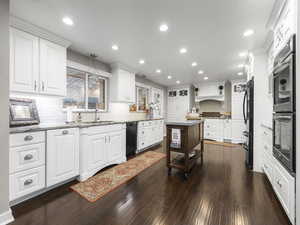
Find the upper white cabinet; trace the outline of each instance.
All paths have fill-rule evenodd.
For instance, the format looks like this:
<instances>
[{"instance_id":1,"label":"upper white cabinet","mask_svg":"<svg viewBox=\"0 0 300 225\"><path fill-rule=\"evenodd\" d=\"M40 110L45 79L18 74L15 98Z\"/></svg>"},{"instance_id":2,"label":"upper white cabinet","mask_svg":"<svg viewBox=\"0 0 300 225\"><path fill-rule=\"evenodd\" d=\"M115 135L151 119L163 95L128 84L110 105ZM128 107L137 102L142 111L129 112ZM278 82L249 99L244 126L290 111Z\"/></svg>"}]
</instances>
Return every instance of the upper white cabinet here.
<instances>
[{"instance_id":1,"label":"upper white cabinet","mask_svg":"<svg viewBox=\"0 0 300 225\"><path fill-rule=\"evenodd\" d=\"M79 175L79 128L72 128L70 129L65 129L53 130L47 131L47 161L46 166L47 170L47 185L48 187L58 183L62 182L78 175Z\"/></svg>"},{"instance_id":2,"label":"upper white cabinet","mask_svg":"<svg viewBox=\"0 0 300 225\"><path fill-rule=\"evenodd\" d=\"M182 121L186 120L186 116L188 112L190 112L193 102L192 104L191 93L191 88L192 87L189 86L185 87L177 87L168 89L168 99L167 104L168 102L167 119L170 121Z\"/></svg>"},{"instance_id":3,"label":"upper white cabinet","mask_svg":"<svg viewBox=\"0 0 300 225\"><path fill-rule=\"evenodd\" d=\"M231 102L231 111L232 115L231 115L233 120L242 120L244 119L243 114L243 100L245 92L246 86L246 81L244 80L236 80L232 81L232 92L231 97L232 101Z\"/></svg>"},{"instance_id":4,"label":"upper white cabinet","mask_svg":"<svg viewBox=\"0 0 300 225\"><path fill-rule=\"evenodd\" d=\"M46 40L40 39L40 92L45 94L54 95L65 96L66 94L66 48L53 43Z\"/></svg>"},{"instance_id":5,"label":"upper white cabinet","mask_svg":"<svg viewBox=\"0 0 300 225\"><path fill-rule=\"evenodd\" d=\"M38 92L39 70L39 38L24 32L11 28L10 33L10 89L13 91L26 92L33 93Z\"/></svg>"},{"instance_id":6,"label":"upper white cabinet","mask_svg":"<svg viewBox=\"0 0 300 225\"><path fill-rule=\"evenodd\" d=\"M66 96L66 48L48 41L44 40L25 32L12 28L10 30L10 90L15 92L32 93L37 93L51 95Z\"/></svg>"},{"instance_id":7,"label":"upper white cabinet","mask_svg":"<svg viewBox=\"0 0 300 225\"><path fill-rule=\"evenodd\" d=\"M113 68L112 71L112 76L110 80L110 98L111 102L120 102L131 103L135 103L135 74L119 68Z\"/></svg>"}]
</instances>

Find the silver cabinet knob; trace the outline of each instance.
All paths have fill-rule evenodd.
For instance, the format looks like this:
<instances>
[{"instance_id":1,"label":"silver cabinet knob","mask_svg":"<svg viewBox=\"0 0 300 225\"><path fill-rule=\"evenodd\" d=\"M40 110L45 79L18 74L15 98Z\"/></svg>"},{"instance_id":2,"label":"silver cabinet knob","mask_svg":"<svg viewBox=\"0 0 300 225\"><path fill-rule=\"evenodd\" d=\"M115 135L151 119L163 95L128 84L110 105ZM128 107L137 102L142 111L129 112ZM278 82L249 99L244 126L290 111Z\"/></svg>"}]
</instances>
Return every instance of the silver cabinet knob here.
<instances>
[{"instance_id":1,"label":"silver cabinet knob","mask_svg":"<svg viewBox=\"0 0 300 225\"><path fill-rule=\"evenodd\" d=\"M28 179L24 181L24 185L26 186L32 184L33 182L33 180L32 179Z\"/></svg>"},{"instance_id":2,"label":"silver cabinet knob","mask_svg":"<svg viewBox=\"0 0 300 225\"><path fill-rule=\"evenodd\" d=\"M32 154L28 154L24 156L24 160L30 160L34 157L33 156Z\"/></svg>"},{"instance_id":3,"label":"silver cabinet knob","mask_svg":"<svg viewBox=\"0 0 300 225\"><path fill-rule=\"evenodd\" d=\"M69 134L69 131L68 130L64 130L63 129L62 134L65 135Z\"/></svg>"},{"instance_id":4,"label":"silver cabinet knob","mask_svg":"<svg viewBox=\"0 0 300 225\"><path fill-rule=\"evenodd\" d=\"M29 135L28 135L24 137L24 141L32 141L33 140L33 136Z\"/></svg>"}]
</instances>

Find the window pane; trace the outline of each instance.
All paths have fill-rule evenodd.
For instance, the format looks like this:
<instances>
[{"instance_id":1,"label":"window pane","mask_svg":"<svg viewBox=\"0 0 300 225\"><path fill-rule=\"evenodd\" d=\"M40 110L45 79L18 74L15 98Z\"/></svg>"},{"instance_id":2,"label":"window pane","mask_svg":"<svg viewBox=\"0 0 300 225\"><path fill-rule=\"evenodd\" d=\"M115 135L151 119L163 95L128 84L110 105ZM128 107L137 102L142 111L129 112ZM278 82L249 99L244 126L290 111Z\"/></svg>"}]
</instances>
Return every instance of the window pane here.
<instances>
[{"instance_id":1,"label":"window pane","mask_svg":"<svg viewBox=\"0 0 300 225\"><path fill-rule=\"evenodd\" d=\"M89 75L88 78L88 109L98 109L105 110L105 79L102 78L96 75Z\"/></svg>"},{"instance_id":2,"label":"window pane","mask_svg":"<svg viewBox=\"0 0 300 225\"><path fill-rule=\"evenodd\" d=\"M83 72L74 69L68 68L67 71L67 96L63 101L63 108L70 107L70 106L75 107L79 109L84 109L85 107L85 80L86 74Z\"/></svg>"}]
</instances>

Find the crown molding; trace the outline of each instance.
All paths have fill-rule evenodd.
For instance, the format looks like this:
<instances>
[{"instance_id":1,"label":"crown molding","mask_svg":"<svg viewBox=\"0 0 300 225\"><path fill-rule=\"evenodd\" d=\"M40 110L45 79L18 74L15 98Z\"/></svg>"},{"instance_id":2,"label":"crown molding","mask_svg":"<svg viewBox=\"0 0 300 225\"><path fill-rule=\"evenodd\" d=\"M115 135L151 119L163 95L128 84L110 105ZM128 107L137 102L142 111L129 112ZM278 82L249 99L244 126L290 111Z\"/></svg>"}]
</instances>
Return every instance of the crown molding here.
<instances>
[{"instance_id":1,"label":"crown molding","mask_svg":"<svg viewBox=\"0 0 300 225\"><path fill-rule=\"evenodd\" d=\"M67 48L71 45L71 42L49 31L39 27L35 25L17 17L11 15L10 18L10 26L28 33L32 34L36 36L47 40Z\"/></svg>"},{"instance_id":2,"label":"crown molding","mask_svg":"<svg viewBox=\"0 0 300 225\"><path fill-rule=\"evenodd\" d=\"M266 25L266 29L269 30L274 30L275 27L280 17L285 6L289 0L276 0L273 6L272 11L269 17L268 21Z\"/></svg>"}]
</instances>

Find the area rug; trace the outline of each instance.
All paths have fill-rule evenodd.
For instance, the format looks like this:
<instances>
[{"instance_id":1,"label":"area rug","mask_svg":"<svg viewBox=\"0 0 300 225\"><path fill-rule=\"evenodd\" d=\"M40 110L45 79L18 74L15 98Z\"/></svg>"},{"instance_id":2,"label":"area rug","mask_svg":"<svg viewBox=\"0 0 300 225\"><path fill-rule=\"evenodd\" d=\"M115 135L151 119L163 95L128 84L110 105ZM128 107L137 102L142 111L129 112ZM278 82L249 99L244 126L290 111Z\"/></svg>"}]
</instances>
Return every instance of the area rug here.
<instances>
[{"instance_id":1,"label":"area rug","mask_svg":"<svg viewBox=\"0 0 300 225\"><path fill-rule=\"evenodd\" d=\"M94 202L96 201L105 195L118 187L124 183L137 175L147 168L158 162L162 159L166 157L166 155L162 153L151 151L142 154L124 163L118 165L102 172L94 176L83 182L71 186L72 191L73 190L90 202Z\"/></svg>"}]
</instances>

